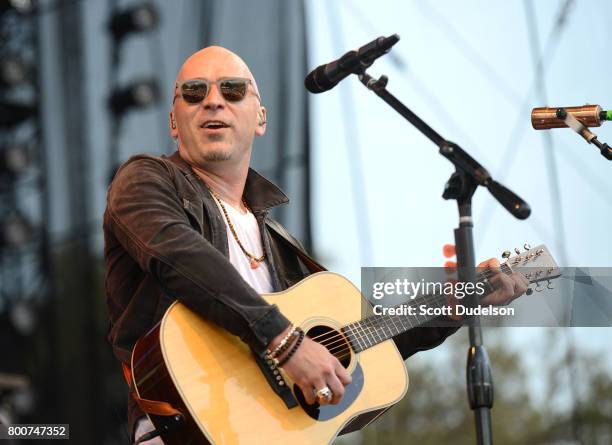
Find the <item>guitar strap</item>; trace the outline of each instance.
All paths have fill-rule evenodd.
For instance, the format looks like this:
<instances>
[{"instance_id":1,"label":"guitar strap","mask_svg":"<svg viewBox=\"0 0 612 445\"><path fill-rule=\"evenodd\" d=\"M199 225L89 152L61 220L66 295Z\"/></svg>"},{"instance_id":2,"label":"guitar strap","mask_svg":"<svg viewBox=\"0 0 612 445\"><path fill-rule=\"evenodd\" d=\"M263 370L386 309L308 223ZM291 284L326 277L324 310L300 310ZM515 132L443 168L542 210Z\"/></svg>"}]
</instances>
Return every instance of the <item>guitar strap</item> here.
<instances>
[{"instance_id":1,"label":"guitar strap","mask_svg":"<svg viewBox=\"0 0 612 445\"><path fill-rule=\"evenodd\" d=\"M275 221L270 219L266 219L267 226L283 240L296 254L308 269L312 273L328 270L306 253L301 245L282 225Z\"/></svg>"},{"instance_id":2,"label":"guitar strap","mask_svg":"<svg viewBox=\"0 0 612 445\"><path fill-rule=\"evenodd\" d=\"M142 411L148 414L163 416L169 416L180 415L182 418L182 413L167 402L160 401L156 401L140 398L137 394L133 386L133 382L131 370L129 365L122 362L122 366L124 377L128 385L131 397L135 400L141 410Z\"/></svg>"}]
</instances>

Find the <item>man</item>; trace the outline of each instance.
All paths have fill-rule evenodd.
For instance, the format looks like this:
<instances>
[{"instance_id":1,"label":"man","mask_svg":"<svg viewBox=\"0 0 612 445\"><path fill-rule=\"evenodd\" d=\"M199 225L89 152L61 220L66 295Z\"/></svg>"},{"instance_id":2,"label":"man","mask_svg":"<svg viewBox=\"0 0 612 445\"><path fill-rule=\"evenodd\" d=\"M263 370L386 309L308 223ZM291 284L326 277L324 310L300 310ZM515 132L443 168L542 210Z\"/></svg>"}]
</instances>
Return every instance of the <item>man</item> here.
<instances>
[{"instance_id":1,"label":"man","mask_svg":"<svg viewBox=\"0 0 612 445\"><path fill-rule=\"evenodd\" d=\"M159 321L170 304L177 299L197 313L243 339L257 355L281 349L292 328L290 321L261 298L260 294L283 290L305 277L309 271L279 233L269 229L266 224L268 209L288 201L281 191L249 168L254 137L265 135L267 117L255 80L244 61L226 49L213 46L199 51L188 58L178 73L169 123L171 136L177 141L178 151L170 158L134 157L121 167L110 187L104 221L105 238L106 288L111 324L109 339L119 360L129 364L131 350L137 340ZM334 356L324 347L305 336L282 369L300 386L308 403L338 403L351 377ZM457 328L425 328L410 331L396 340L403 356L438 345ZM526 290L525 279L518 276L508 277L499 275L500 289L488 297L492 304L506 304ZM132 401L129 416L130 431L137 439L152 426ZM498 266L492 262L480 266Z\"/></svg>"}]
</instances>

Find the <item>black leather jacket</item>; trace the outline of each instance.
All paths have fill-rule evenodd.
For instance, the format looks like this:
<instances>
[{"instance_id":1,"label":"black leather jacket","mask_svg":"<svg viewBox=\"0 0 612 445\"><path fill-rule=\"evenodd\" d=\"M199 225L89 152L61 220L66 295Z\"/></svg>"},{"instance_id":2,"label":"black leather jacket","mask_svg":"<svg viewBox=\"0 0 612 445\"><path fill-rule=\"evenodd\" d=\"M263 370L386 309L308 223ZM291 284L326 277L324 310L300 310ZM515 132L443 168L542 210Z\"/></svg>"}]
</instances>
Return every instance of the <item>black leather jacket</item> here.
<instances>
[{"instance_id":1,"label":"black leather jacket","mask_svg":"<svg viewBox=\"0 0 612 445\"><path fill-rule=\"evenodd\" d=\"M242 339L256 352L262 352L274 337L283 331L289 323L276 307L268 304L246 283L229 261L226 228L223 218L206 187L176 152L171 158L159 158L144 155L133 157L121 167L110 186L104 220L106 275L106 293L112 326L109 337L117 357L128 363L132 348L138 338L159 321L170 304L176 299ZM254 171L250 169L245 188L245 198L260 225L264 247L272 273L273 285L276 290L286 289L305 276L305 271L295 256L270 236L263 223L270 208L289 201L281 191Z\"/></svg>"},{"instance_id":2,"label":"black leather jacket","mask_svg":"<svg viewBox=\"0 0 612 445\"><path fill-rule=\"evenodd\" d=\"M285 329L289 322L274 305L269 305L246 283L230 263L225 222L208 190L177 152L170 157L136 156L127 161L118 171L109 189L104 222L106 277L106 294L111 323L109 338L116 356L121 362L129 363L132 349L136 341L158 322L172 302L177 299L194 311L241 338L257 353L262 353L271 340ZM270 208L286 203L288 199L280 189L251 169L246 180L245 197L259 224L275 290L285 290L310 273L297 256L277 234L268 230L265 221ZM441 343L455 328L418 328L399 336L396 341L404 358L419 350L428 349Z\"/></svg>"}]
</instances>

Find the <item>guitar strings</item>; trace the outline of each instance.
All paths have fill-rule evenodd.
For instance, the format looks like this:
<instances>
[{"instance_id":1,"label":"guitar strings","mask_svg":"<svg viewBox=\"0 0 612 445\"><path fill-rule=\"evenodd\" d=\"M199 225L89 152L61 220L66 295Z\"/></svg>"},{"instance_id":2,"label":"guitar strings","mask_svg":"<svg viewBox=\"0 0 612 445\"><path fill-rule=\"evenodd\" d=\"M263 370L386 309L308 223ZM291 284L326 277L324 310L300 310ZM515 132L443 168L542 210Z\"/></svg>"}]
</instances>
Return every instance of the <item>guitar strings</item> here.
<instances>
[{"instance_id":1,"label":"guitar strings","mask_svg":"<svg viewBox=\"0 0 612 445\"><path fill-rule=\"evenodd\" d=\"M370 328L379 328L389 321L392 321L399 316L371 316L358 322L347 325L344 327L352 327L353 324L360 326L363 332L353 331L352 333L354 337L361 339L363 334L368 335L373 334ZM318 342L328 347L340 342L345 343L348 336L340 333L337 331L329 331L311 338L314 340L319 340ZM434 295L429 295L422 298L417 302L422 304L424 302L430 303L442 297ZM399 332L399 329L394 322L394 325ZM322 339L320 338L327 335L327 338ZM364 327L368 329L368 332L365 331ZM411 324L410 328L415 327L409 322ZM401 328L404 328L403 323ZM330 336L331 333L335 334ZM399 334L400 332L394 333Z\"/></svg>"},{"instance_id":2,"label":"guitar strings","mask_svg":"<svg viewBox=\"0 0 612 445\"><path fill-rule=\"evenodd\" d=\"M400 319L399 317L387 316L387 318L376 316L371 316L364 319L345 326L346 327L353 325L360 327L363 333L354 330L353 335L356 340L373 339L377 344L382 341L386 340L389 338L382 339L381 335L371 329L384 328L383 321L387 322L396 319ZM326 347L339 342L346 343L347 339L345 335L336 331L329 331L310 338L315 341L334 332L334 335L328 337L324 340L335 340L330 343L324 343L322 339L318 342ZM494 289L488 279L499 273L488 269L477 275L477 280L478 282L487 280L491 293ZM440 298L441 296L433 294L435 295L427 295L420 298L418 303L429 303L436 299ZM502 264L500 268L502 272L508 275L512 273L507 264ZM378 340L373 335L374 333L378 334L379 339ZM413 326L411 325L409 329L416 327L420 324ZM364 327L368 329L368 332L365 331ZM403 323L401 328L405 328ZM399 330L395 324L394 324L397 330ZM401 332L397 332L395 335L399 334ZM331 348L329 352L333 352ZM420 321L417 316L417 321ZM430 320L423 320L424 322Z\"/></svg>"},{"instance_id":3,"label":"guitar strings","mask_svg":"<svg viewBox=\"0 0 612 445\"><path fill-rule=\"evenodd\" d=\"M358 322L350 324L344 327L350 327L351 330L355 324L355 329L361 328L362 332L355 330L351 333L356 339L360 340L364 338L370 337L376 341L377 340L373 335L378 332L374 330L388 326L389 334L396 335L406 330L404 325L400 320L401 330L395 322L396 319L405 318L411 326L407 329L413 328L429 320L419 320L417 315L418 324L412 325L408 316L394 316L388 315L386 316L371 316ZM334 330L335 335L318 341L329 349L329 347L338 343L346 343L348 335L339 334ZM422 304L436 302L444 297L436 295L428 295L420 298L417 303ZM387 324L390 320L398 332L393 333L391 326ZM382 341L387 339L378 334L378 341ZM317 339L322 336L317 336L312 339ZM383 331L383 336L387 335ZM330 348L330 353L334 350ZM335 340L331 342L328 340Z\"/></svg>"},{"instance_id":4,"label":"guitar strings","mask_svg":"<svg viewBox=\"0 0 612 445\"><path fill-rule=\"evenodd\" d=\"M401 320L398 316L371 316L363 320L349 324L345 328L352 325L361 327L363 333L353 332L354 338L360 340L364 338L374 340L375 344L370 344L369 347L373 346L394 336L400 333L400 330L393 320L397 319ZM345 335L334 331L329 331L312 338L317 339L333 332L336 334L330 336L326 339L320 340L320 343L328 348L329 352L339 360L351 357L351 342ZM426 295L419 299L419 303L429 300L439 300L447 297L440 295ZM498 273L496 271L486 270L478 275L486 280ZM509 276L513 271L506 264L502 264L500 270ZM408 329L400 322L404 332L409 329L418 326L423 323L417 318L418 324L414 326L411 325ZM388 322L393 321L393 325L398 332L394 334L391 327ZM491 292L496 290L489 281L487 283ZM386 326L389 331L390 337L383 331ZM377 334L378 340L372 335ZM369 331L365 332L364 326ZM409 320L406 316L402 317ZM382 331L382 336L379 332ZM329 346L336 345L333 347Z\"/></svg>"},{"instance_id":5,"label":"guitar strings","mask_svg":"<svg viewBox=\"0 0 612 445\"><path fill-rule=\"evenodd\" d=\"M366 339L370 343L369 347L376 345L400 333L400 330L393 320L401 318L394 316L372 316L354 324L360 326L364 333L353 332L358 340ZM351 346L350 341L346 341L342 338L331 343L325 343L324 340L320 343L327 347L333 344L336 346L327 349L339 360L351 357ZM436 295L428 295L421 298L418 303L423 303L424 300L430 303L437 300L446 300L446 296ZM413 327L411 323L410 329L418 326L429 320L418 320L417 316L418 323ZM391 320L395 329L399 331L394 334L391 327L387 324ZM384 330L386 326L390 335L388 338ZM404 332L407 330L401 321L400 323ZM487 274L490 278L493 274ZM403 318L409 320L405 315ZM340 340L341 344L337 345ZM365 341L363 345L367 345ZM373 335L376 334L378 338Z\"/></svg>"},{"instance_id":6,"label":"guitar strings","mask_svg":"<svg viewBox=\"0 0 612 445\"><path fill-rule=\"evenodd\" d=\"M363 332L354 331L353 334L357 339L370 338L377 344L387 339L407 330L403 323L400 322L402 329L398 327L394 320L402 317L408 320L407 316L371 316L355 324L359 324ZM345 348L346 343L350 345L350 341L345 335L339 334L335 331L330 331L312 338L319 338L325 335L333 333L336 334L318 342L323 345L333 354L339 349ZM434 295L426 295L417 302L421 304L425 301L429 303L438 300L446 300L446 296ZM428 319L420 320L416 317L419 323L413 326L409 320L410 325L409 329L416 327L424 322L428 321ZM389 321L393 322L393 327L399 332L394 333L391 326L389 325ZM390 337L384 331L384 327L387 327ZM370 346L373 346L372 341L369 340ZM378 339L374 337L377 333ZM382 335L379 333L382 329Z\"/></svg>"},{"instance_id":7,"label":"guitar strings","mask_svg":"<svg viewBox=\"0 0 612 445\"><path fill-rule=\"evenodd\" d=\"M348 335L339 334L336 330L332 336L329 331L327 338L320 339L320 335L316 337L320 343L327 347L332 354L337 347L342 347L349 341L350 334L357 340L363 340L363 344L369 343L373 347L372 340L376 344L402 332L420 325L429 320L427 317L420 321L417 315L417 323L413 324L407 316L389 316L377 316L369 317L356 324L354 329L361 329L362 332L355 330ZM428 298L423 298L418 301L419 304L435 302L446 298L439 296L431 296ZM407 329L403 322L403 319L407 320L410 325ZM395 321L397 319L401 329ZM393 327L397 331L393 333ZM386 326L387 332L384 331Z\"/></svg>"},{"instance_id":8,"label":"guitar strings","mask_svg":"<svg viewBox=\"0 0 612 445\"><path fill-rule=\"evenodd\" d=\"M386 337L384 329L382 335L377 330L384 327L385 323L392 319L391 315L386 318L380 317L365 319L370 321L370 324L365 326L368 330L367 333L364 329L364 333L355 336L360 339L367 338L371 338L369 347L373 346L382 342L397 334L393 334L389 326L390 337ZM339 360L351 357L351 346L350 341L345 341L342 337L342 344L327 349ZM320 343L327 347L332 344L338 343L338 341L334 341L333 343L326 343L323 341ZM372 335L377 333L378 339ZM394 322L394 325L399 332L399 329ZM371 340L375 340L373 345ZM416 327L418 325L410 327Z\"/></svg>"},{"instance_id":9,"label":"guitar strings","mask_svg":"<svg viewBox=\"0 0 612 445\"><path fill-rule=\"evenodd\" d=\"M384 318L379 316L371 316L364 319L349 324L344 327L348 327L354 325L359 325L363 331L363 326L369 328L373 327L372 325L368 326L367 325L368 322L374 322L376 319L376 323L380 324L380 320ZM418 301L411 303L410 306L415 306L417 302L418 304L426 303L430 303L434 300L441 298L442 296L434 294L430 295L421 296ZM312 340L316 340L329 334L331 332L329 331L311 338ZM487 278L492 276L496 273L484 273L480 275L489 275L484 277ZM362 334L357 331L354 331L355 336L359 338ZM344 338L344 335L335 333L337 338ZM385 316L391 320L394 318L398 318L398 316ZM366 335L372 332L364 332ZM411 326L410 328L417 327L415 326Z\"/></svg>"},{"instance_id":10,"label":"guitar strings","mask_svg":"<svg viewBox=\"0 0 612 445\"><path fill-rule=\"evenodd\" d=\"M400 333L423 324L434 317L425 317L421 320L418 316L413 316L417 321L416 325L412 323L408 315L387 315L385 316L371 316L363 320L352 323L346 326L353 330L351 333L356 340L361 341L367 346L367 342L372 346L388 339ZM439 304L443 302L447 302L447 296L434 294L423 296L408 306L414 306L425 303L429 304L434 303ZM329 342L333 337L327 338L326 346L336 345L339 342L345 343L344 338L337 335L335 342ZM404 319L409 323L409 327L404 326ZM335 348L330 348L330 352L334 352ZM490 290L494 289L489 282ZM396 322L396 320L400 323L401 329ZM494 274L487 274L486 275L491 276ZM363 332L358 332L359 328ZM393 332L394 328L397 332ZM387 327L387 332L384 331Z\"/></svg>"},{"instance_id":11,"label":"guitar strings","mask_svg":"<svg viewBox=\"0 0 612 445\"><path fill-rule=\"evenodd\" d=\"M418 326L429 320L426 318L420 321L416 315L418 324L412 325L409 318L405 316L393 316L389 315L381 317L379 316L369 317L363 320L347 325L353 328L353 326L362 328L362 333L355 331L351 332L356 340L365 340L364 344L367 348L386 340L407 330ZM340 350L346 349L346 344L351 345L350 339L345 339L343 335L335 335L335 341L329 342L329 340L334 340L334 335L320 342L329 348L329 352L335 355ZM421 298L413 304L427 302L445 300L446 296L433 294ZM406 328L401 320L408 320L410 327ZM395 322L395 320L400 320L401 330ZM491 277L494 273L481 274ZM488 283L492 292L494 289L492 285ZM371 344L368 347L366 340ZM397 331L393 333L393 327ZM387 332L384 331L387 327ZM389 324L391 321L393 325Z\"/></svg>"}]
</instances>

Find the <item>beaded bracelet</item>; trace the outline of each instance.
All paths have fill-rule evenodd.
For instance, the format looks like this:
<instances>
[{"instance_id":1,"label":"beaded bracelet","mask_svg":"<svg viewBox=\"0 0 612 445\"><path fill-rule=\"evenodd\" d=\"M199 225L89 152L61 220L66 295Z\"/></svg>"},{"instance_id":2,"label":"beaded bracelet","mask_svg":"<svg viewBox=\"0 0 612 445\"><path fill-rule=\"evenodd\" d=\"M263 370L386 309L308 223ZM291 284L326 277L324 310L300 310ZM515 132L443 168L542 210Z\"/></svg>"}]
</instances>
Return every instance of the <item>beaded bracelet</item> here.
<instances>
[{"instance_id":1,"label":"beaded bracelet","mask_svg":"<svg viewBox=\"0 0 612 445\"><path fill-rule=\"evenodd\" d=\"M299 331L299 336L291 348L283 358L278 362L277 367L282 367L294 354L297 350L301 344L305 336L304 332L301 328L297 328L298 333Z\"/></svg>"},{"instance_id":2,"label":"beaded bracelet","mask_svg":"<svg viewBox=\"0 0 612 445\"><path fill-rule=\"evenodd\" d=\"M292 335L287 341L278 351L271 359L276 360L289 350L289 349L294 343L299 336L301 331L303 331L298 327L293 330Z\"/></svg>"},{"instance_id":3,"label":"beaded bracelet","mask_svg":"<svg viewBox=\"0 0 612 445\"><path fill-rule=\"evenodd\" d=\"M285 349L289 339L294 335L296 331L296 326L291 324L292 328L290 330L281 341L277 347L271 352L268 349L267 354L267 358L272 359L278 357L282 351L283 350Z\"/></svg>"}]
</instances>

